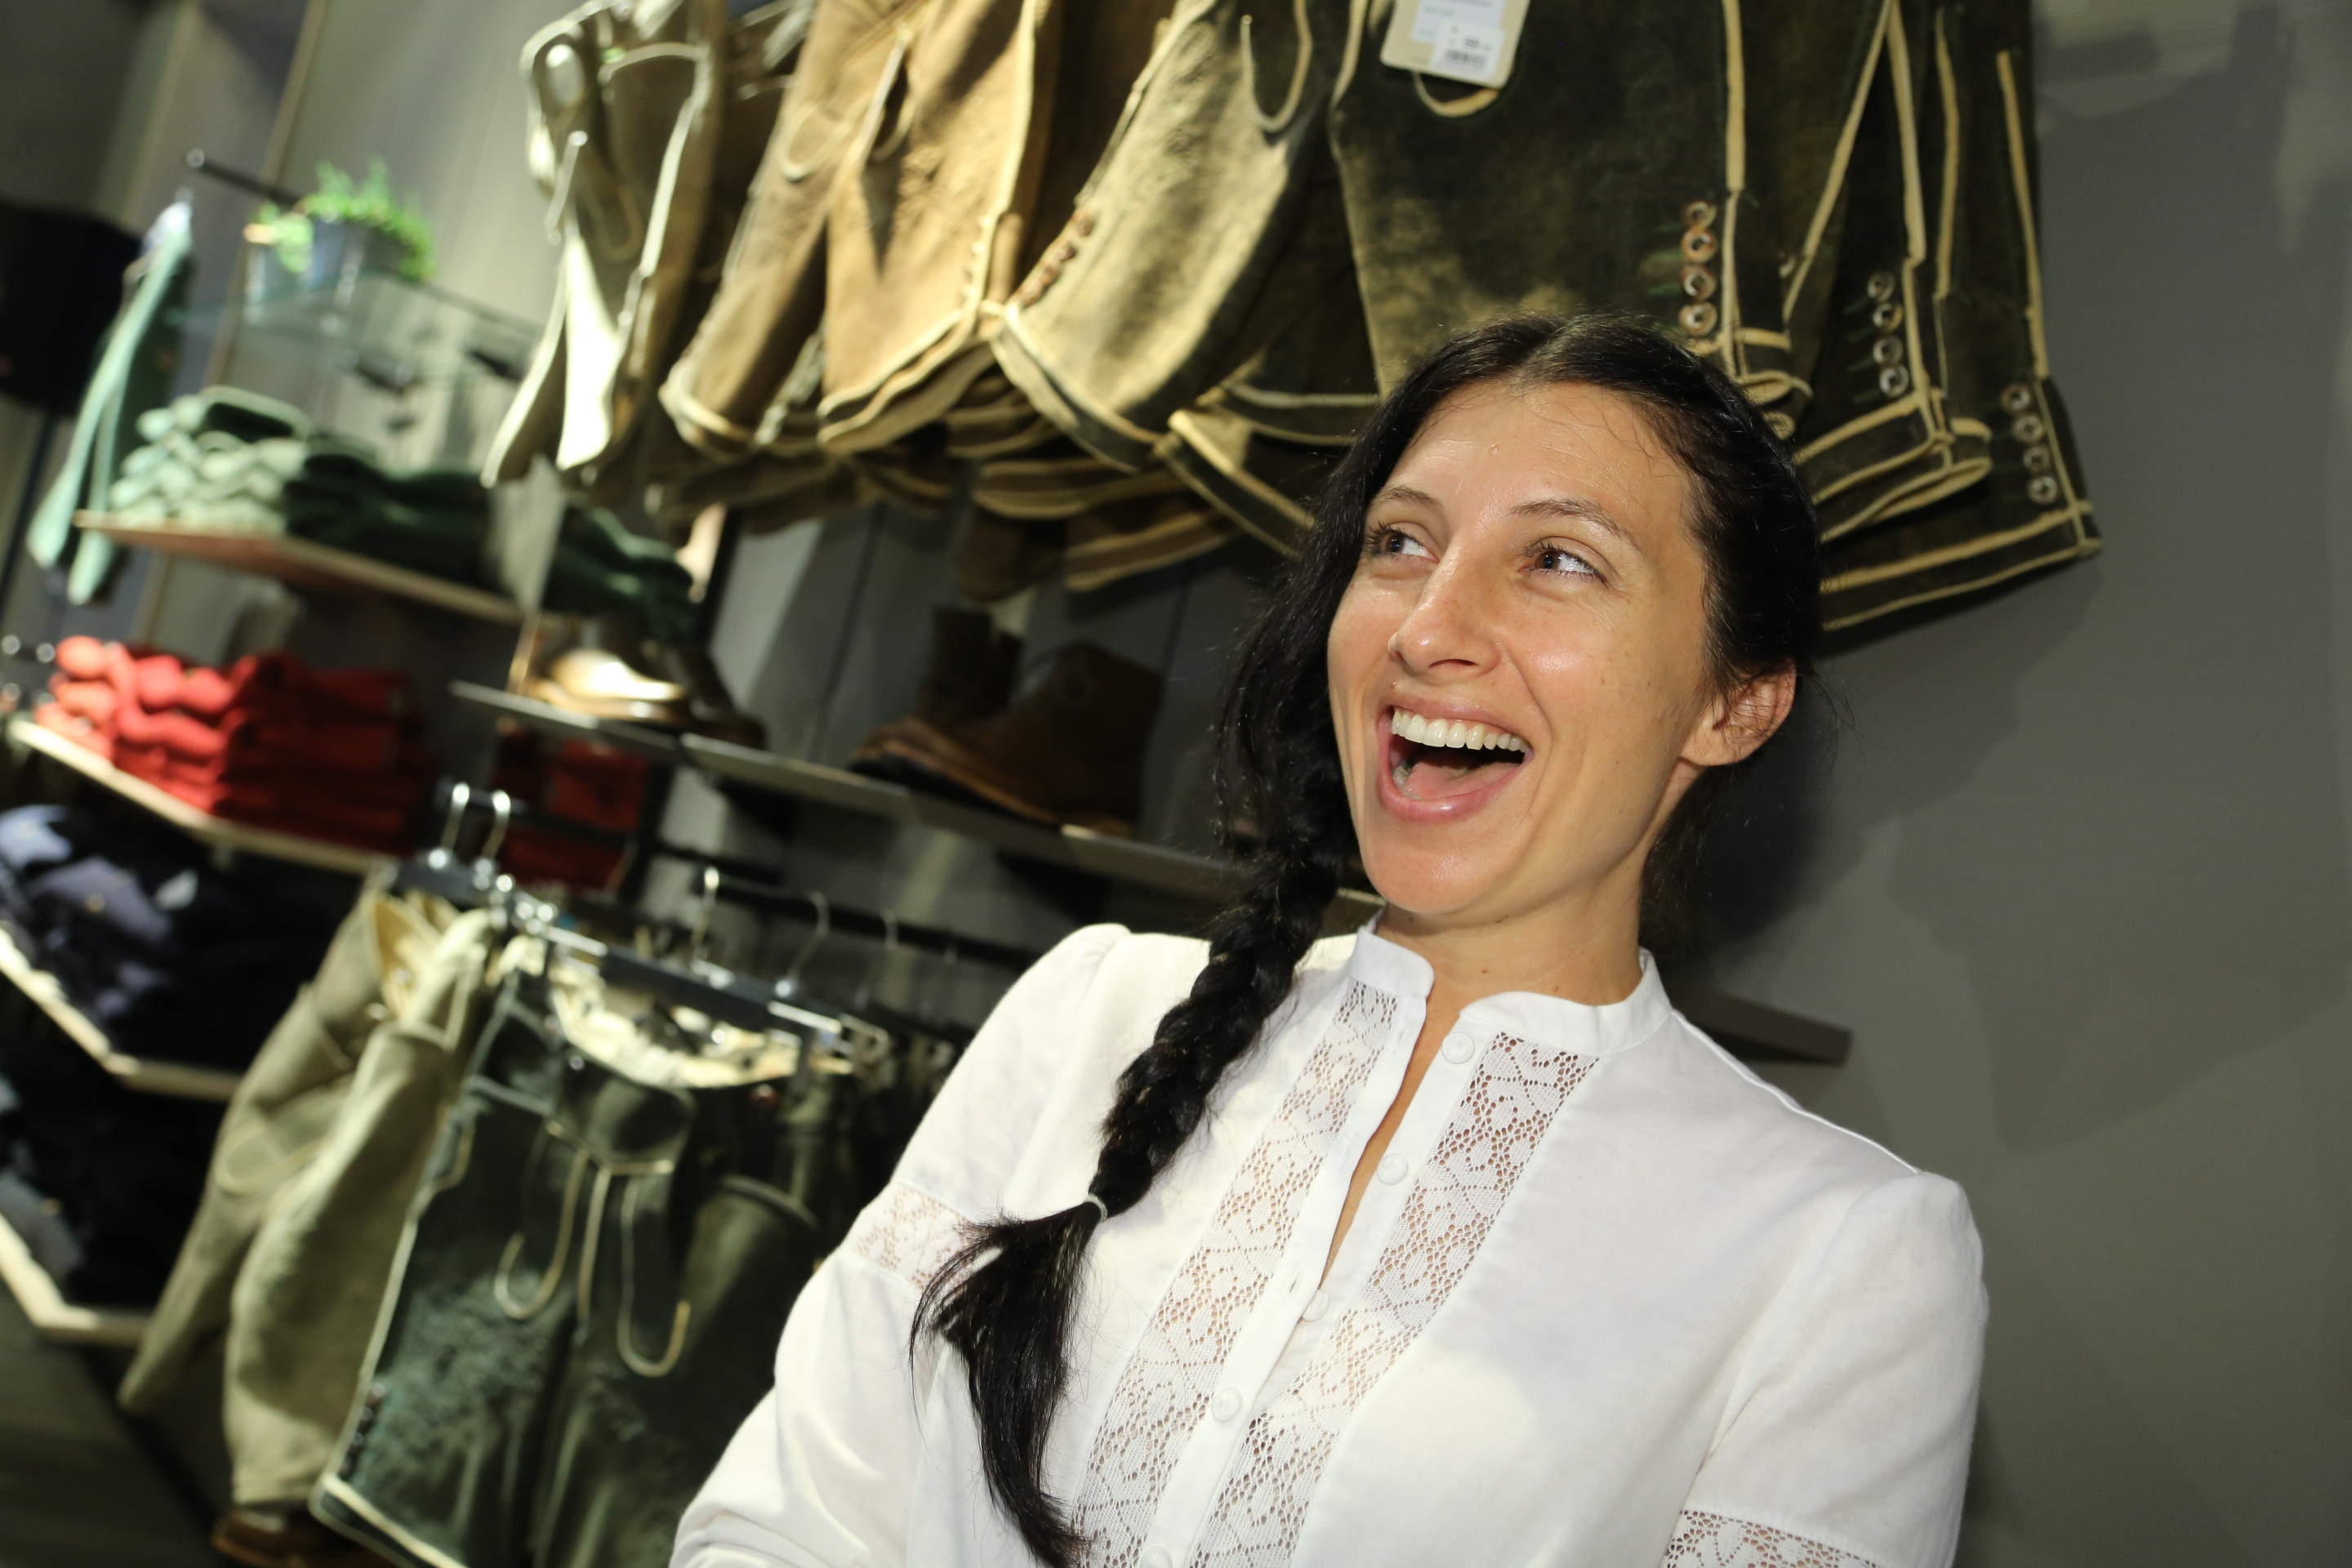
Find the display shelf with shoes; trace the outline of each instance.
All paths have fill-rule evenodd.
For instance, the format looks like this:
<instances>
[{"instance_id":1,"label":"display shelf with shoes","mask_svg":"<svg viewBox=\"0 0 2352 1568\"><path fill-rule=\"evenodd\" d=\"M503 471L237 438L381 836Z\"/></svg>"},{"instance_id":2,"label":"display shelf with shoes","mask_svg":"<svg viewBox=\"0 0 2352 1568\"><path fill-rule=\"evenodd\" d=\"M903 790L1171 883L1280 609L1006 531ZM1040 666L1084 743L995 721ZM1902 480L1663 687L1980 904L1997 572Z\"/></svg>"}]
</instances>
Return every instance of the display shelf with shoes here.
<instances>
[{"instance_id":1,"label":"display shelf with shoes","mask_svg":"<svg viewBox=\"0 0 2352 1568\"><path fill-rule=\"evenodd\" d=\"M16 987L70 1039L126 1087L144 1092L213 1101L227 1101L235 1092L241 1077L233 1072L133 1056L116 1050L102 1028L73 1005L59 979L39 967L5 928L0 930L0 976Z\"/></svg>"},{"instance_id":2,"label":"display shelf with shoes","mask_svg":"<svg viewBox=\"0 0 2352 1568\"><path fill-rule=\"evenodd\" d=\"M185 834L223 851L246 854L361 876L386 861L387 857L361 848L226 820L198 809L154 784L121 771L92 750L21 713L9 719L6 732L11 742L51 758L152 814Z\"/></svg>"},{"instance_id":3,"label":"display shelf with shoes","mask_svg":"<svg viewBox=\"0 0 2352 1568\"><path fill-rule=\"evenodd\" d=\"M117 543L275 578L291 585L346 594L377 594L407 599L474 618L502 624L520 624L525 613L514 600L493 592L299 538L250 531L124 519L102 513L83 512L77 515L77 525L110 538Z\"/></svg>"},{"instance_id":4,"label":"display shelf with shoes","mask_svg":"<svg viewBox=\"0 0 2352 1568\"><path fill-rule=\"evenodd\" d=\"M459 681L451 687L457 699L551 734L586 740L668 763L691 767L714 778L908 825L926 826L981 841L1010 854L1145 887L1197 897L1214 897L1232 889L1237 873L1231 866L1203 856L1074 826L1056 828L838 768L691 733L680 736L618 721L600 719L539 700Z\"/></svg>"},{"instance_id":5,"label":"display shelf with shoes","mask_svg":"<svg viewBox=\"0 0 2352 1568\"><path fill-rule=\"evenodd\" d=\"M5 1215L0 1215L0 1282L5 1285L37 1333L52 1341L125 1348L135 1347L147 1331L150 1314L127 1309L84 1306L67 1298Z\"/></svg>"}]
</instances>

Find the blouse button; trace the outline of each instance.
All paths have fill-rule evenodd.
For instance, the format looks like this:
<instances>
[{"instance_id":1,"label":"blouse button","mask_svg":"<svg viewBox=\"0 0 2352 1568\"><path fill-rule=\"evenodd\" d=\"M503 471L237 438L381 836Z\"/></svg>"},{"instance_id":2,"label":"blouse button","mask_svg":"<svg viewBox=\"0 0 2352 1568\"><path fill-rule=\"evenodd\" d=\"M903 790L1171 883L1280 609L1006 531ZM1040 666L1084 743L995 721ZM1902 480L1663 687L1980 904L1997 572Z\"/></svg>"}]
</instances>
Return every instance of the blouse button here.
<instances>
[{"instance_id":1,"label":"blouse button","mask_svg":"<svg viewBox=\"0 0 2352 1568\"><path fill-rule=\"evenodd\" d=\"M1316 1321L1327 1311L1328 1305L1328 1291L1318 1289L1307 1303L1301 1312L1302 1321Z\"/></svg>"},{"instance_id":2,"label":"blouse button","mask_svg":"<svg viewBox=\"0 0 2352 1568\"><path fill-rule=\"evenodd\" d=\"M1213 1400L1210 1407L1212 1415L1220 1422L1230 1422L1239 1413L1242 1404L1241 1394L1234 1389L1228 1388L1219 1392Z\"/></svg>"},{"instance_id":3,"label":"blouse button","mask_svg":"<svg viewBox=\"0 0 2352 1568\"><path fill-rule=\"evenodd\" d=\"M1172 1568L1172 1560L1169 1552L1163 1548L1154 1547L1146 1551L1142 1555L1140 1561L1143 1568Z\"/></svg>"},{"instance_id":4,"label":"blouse button","mask_svg":"<svg viewBox=\"0 0 2352 1568\"><path fill-rule=\"evenodd\" d=\"M1474 1046L1468 1038L1458 1034L1446 1039L1442 1053L1448 1062L1458 1065L1468 1061L1474 1053Z\"/></svg>"},{"instance_id":5,"label":"blouse button","mask_svg":"<svg viewBox=\"0 0 2352 1568\"><path fill-rule=\"evenodd\" d=\"M1400 1155L1391 1154L1384 1158L1377 1168L1377 1175L1381 1182L1388 1184L1394 1184L1403 1180L1407 1170L1406 1163Z\"/></svg>"}]
</instances>

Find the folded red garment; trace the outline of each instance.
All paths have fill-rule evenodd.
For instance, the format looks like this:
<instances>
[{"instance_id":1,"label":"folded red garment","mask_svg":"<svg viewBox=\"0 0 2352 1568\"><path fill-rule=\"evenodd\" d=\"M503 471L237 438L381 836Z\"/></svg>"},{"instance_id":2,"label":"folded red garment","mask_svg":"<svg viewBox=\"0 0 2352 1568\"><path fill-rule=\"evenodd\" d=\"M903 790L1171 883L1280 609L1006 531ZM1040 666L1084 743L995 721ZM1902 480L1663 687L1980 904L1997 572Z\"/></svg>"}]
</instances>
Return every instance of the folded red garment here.
<instances>
[{"instance_id":1,"label":"folded red garment","mask_svg":"<svg viewBox=\"0 0 2352 1568\"><path fill-rule=\"evenodd\" d=\"M68 714L102 729L110 727L119 699L112 683L105 679L75 679L58 673L49 679L48 689L57 700L57 705Z\"/></svg>"},{"instance_id":2,"label":"folded red garment","mask_svg":"<svg viewBox=\"0 0 2352 1568\"><path fill-rule=\"evenodd\" d=\"M104 759L111 761L114 742L110 734L85 719L68 712L56 702L38 705L35 713L36 722L73 741Z\"/></svg>"},{"instance_id":3,"label":"folded red garment","mask_svg":"<svg viewBox=\"0 0 2352 1568\"><path fill-rule=\"evenodd\" d=\"M132 702L117 702L114 726L119 739L141 747L160 747L189 761L210 762L231 759L260 765L291 768L381 769L395 765L415 742L408 724L390 719L304 722L236 710L214 722L177 710L153 713Z\"/></svg>"},{"instance_id":4,"label":"folded red garment","mask_svg":"<svg viewBox=\"0 0 2352 1568\"><path fill-rule=\"evenodd\" d=\"M415 802L404 805L370 804L327 795L289 793L232 780L208 784L168 779L158 782L172 795L212 816L288 833L398 854L413 844L411 824Z\"/></svg>"},{"instance_id":5,"label":"folded red garment","mask_svg":"<svg viewBox=\"0 0 2352 1568\"><path fill-rule=\"evenodd\" d=\"M288 810L312 810L320 803L349 802L365 807L389 806L408 812L429 792L434 773L429 756L417 747L403 753L394 766L360 770L303 765L288 767L250 764L241 758L194 761L160 747L139 746L119 736L114 742L114 762L121 770L167 788L240 788L284 802Z\"/></svg>"},{"instance_id":6,"label":"folded red garment","mask_svg":"<svg viewBox=\"0 0 2352 1568\"><path fill-rule=\"evenodd\" d=\"M86 635L77 635L63 638L55 646L54 663L68 679L84 680L104 679L110 676L116 652L122 652L133 659L152 656L152 650L99 639Z\"/></svg>"},{"instance_id":7,"label":"folded red garment","mask_svg":"<svg viewBox=\"0 0 2352 1568\"><path fill-rule=\"evenodd\" d=\"M76 635L60 641L55 653L56 667L71 679L112 679L128 700L152 714L175 710L216 721L237 710L304 718L331 711L340 721L396 719L415 712L407 676L397 670L312 669L280 650L247 656L225 671L190 664L172 654Z\"/></svg>"},{"instance_id":8,"label":"folded red garment","mask_svg":"<svg viewBox=\"0 0 2352 1568\"><path fill-rule=\"evenodd\" d=\"M399 670L313 670L282 651L247 656L225 671L142 660L138 701L151 712L175 707L200 717L216 720L239 710L290 714L338 708L355 717L397 718L414 711L407 678Z\"/></svg>"}]
</instances>

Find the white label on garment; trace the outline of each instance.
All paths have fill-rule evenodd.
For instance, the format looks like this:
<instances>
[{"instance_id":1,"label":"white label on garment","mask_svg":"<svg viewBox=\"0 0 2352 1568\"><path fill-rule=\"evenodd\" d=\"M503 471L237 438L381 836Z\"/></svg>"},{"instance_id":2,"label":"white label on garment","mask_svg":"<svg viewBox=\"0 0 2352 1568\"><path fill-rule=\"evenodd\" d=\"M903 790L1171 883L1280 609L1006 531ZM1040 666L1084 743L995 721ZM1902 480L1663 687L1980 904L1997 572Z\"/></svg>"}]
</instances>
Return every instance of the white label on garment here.
<instances>
[{"instance_id":1,"label":"white label on garment","mask_svg":"<svg viewBox=\"0 0 2352 1568\"><path fill-rule=\"evenodd\" d=\"M1381 57L1383 63L1397 68L1485 87L1500 87L1507 79L1525 16L1528 0L1402 0L1394 11Z\"/></svg>"}]
</instances>

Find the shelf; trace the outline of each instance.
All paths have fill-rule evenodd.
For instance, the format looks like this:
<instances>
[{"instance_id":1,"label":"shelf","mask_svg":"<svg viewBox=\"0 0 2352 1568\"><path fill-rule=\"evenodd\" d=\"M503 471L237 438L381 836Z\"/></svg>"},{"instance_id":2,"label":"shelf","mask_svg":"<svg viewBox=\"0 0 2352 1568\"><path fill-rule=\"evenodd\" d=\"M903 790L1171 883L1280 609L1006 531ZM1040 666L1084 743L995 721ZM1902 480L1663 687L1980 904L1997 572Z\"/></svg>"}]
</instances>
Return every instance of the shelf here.
<instances>
[{"instance_id":1,"label":"shelf","mask_svg":"<svg viewBox=\"0 0 2352 1568\"><path fill-rule=\"evenodd\" d=\"M691 734L680 737L635 725L602 721L472 683L457 682L451 691L458 699L553 734L597 742L751 787L903 824L925 826L980 841L1012 855L1192 897L1215 897L1235 885L1234 868L1209 858L1067 826L1057 829L845 770Z\"/></svg>"},{"instance_id":2,"label":"shelf","mask_svg":"<svg viewBox=\"0 0 2352 1568\"><path fill-rule=\"evenodd\" d=\"M1066 826L1057 830L844 770L690 734L682 737L636 725L604 721L472 683L457 682L451 689L456 698L551 734L599 743L721 779L825 805L963 836L1011 854L1181 895L1211 899L1231 892L1240 880L1237 868L1207 857ZM1704 987L1669 986L1675 1004L1691 1021L1737 1055L1832 1063L1847 1060L1852 1044L1851 1031ZM1382 907L1375 894L1351 888L1339 893L1326 925L1333 932L1354 930Z\"/></svg>"},{"instance_id":3,"label":"shelf","mask_svg":"<svg viewBox=\"0 0 2352 1568\"><path fill-rule=\"evenodd\" d=\"M86 510L76 515L79 526L125 545L272 577L294 585L345 594L374 594L403 597L467 616L503 624L520 624L524 613L512 599L495 593L298 538L198 526L130 521Z\"/></svg>"},{"instance_id":4,"label":"shelf","mask_svg":"<svg viewBox=\"0 0 2352 1568\"><path fill-rule=\"evenodd\" d=\"M148 1327L151 1314L131 1310L80 1306L67 1300L6 1218L0 1215L0 1278L38 1332L53 1341L124 1347L136 1347Z\"/></svg>"},{"instance_id":5,"label":"shelf","mask_svg":"<svg viewBox=\"0 0 2352 1568\"><path fill-rule=\"evenodd\" d=\"M0 975L19 989L72 1040L128 1088L155 1094L214 1101L229 1100L240 1080L238 1073L130 1056L115 1050L100 1027L76 1008L55 976L37 967L6 931L0 928Z\"/></svg>"},{"instance_id":6,"label":"shelf","mask_svg":"<svg viewBox=\"0 0 2352 1568\"><path fill-rule=\"evenodd\" d=\"M306 285L278 268L266 247L253 251L255 277L247 296L221 305L184 310L176 317L181 327L201 334L235 333L240 344L262 342L327 360L386 389L487 376L518 380L531 360L541 326L473 302L442 289L380 271L363 270Z\"/></svg>"},{"instance_id":7,"label":"shelf","mask_svg":"<svg viewBox=\"0 0 2352 1568\"><path fill-rule=\"evenodd\" d=\"M50 757L147 810L193 837L221 849L356 875L365 875L387 858L363 849L222 819L194 807L151 783L124 773L89 749L20 713L9 721L8 734L15 742Z\"/></svg>"},{"instance_id":8,"label":"shelf","mask_svg":"<svg viewBox=\"0 0 2352 1568\"><path fill-rule=\"evenodd\" d=\"M1853 1040L1850 1030L1706 987L1675 985L1670 979L1666 984L1674 1005L1687 1019L1736 1056L1837 1064L1848 1060Z\"/></svg>"}]
</instances>

